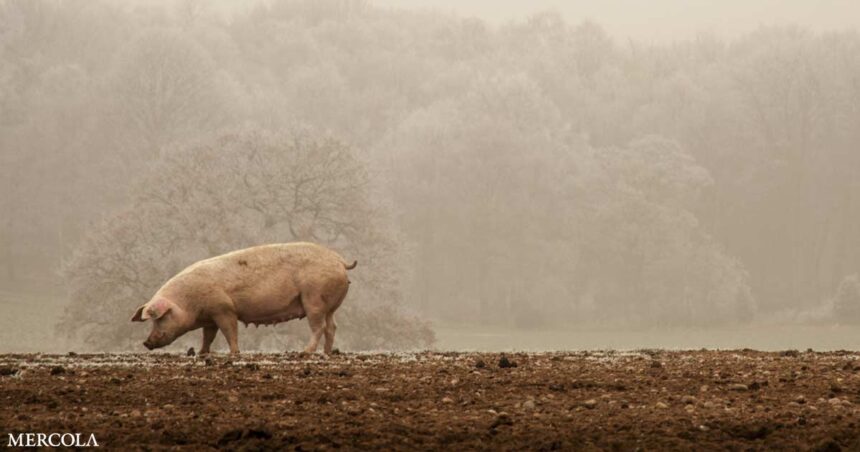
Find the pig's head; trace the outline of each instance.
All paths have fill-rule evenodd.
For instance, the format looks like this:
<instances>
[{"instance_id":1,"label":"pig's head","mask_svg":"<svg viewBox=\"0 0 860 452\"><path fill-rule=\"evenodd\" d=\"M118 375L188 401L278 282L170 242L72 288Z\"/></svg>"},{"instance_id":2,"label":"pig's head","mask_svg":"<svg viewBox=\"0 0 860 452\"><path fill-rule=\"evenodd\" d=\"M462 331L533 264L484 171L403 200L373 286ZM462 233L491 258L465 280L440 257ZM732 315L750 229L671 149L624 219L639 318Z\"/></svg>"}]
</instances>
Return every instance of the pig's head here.
<instances>
[{"instance_id":1,"label":"pig's head","mask_svg":"<svg viewBox=\"0 0 860 452\"><path fill-rule=\"evenodd\" d=\"M153 300L139 307L132 318L132 322L142 322L152 319L153 327L151 333L143 345L150 350L166 346L170 344L177 338L189 330L189 316L179 305L167 299L162 297Z\"/></svg>"}]
</instances>

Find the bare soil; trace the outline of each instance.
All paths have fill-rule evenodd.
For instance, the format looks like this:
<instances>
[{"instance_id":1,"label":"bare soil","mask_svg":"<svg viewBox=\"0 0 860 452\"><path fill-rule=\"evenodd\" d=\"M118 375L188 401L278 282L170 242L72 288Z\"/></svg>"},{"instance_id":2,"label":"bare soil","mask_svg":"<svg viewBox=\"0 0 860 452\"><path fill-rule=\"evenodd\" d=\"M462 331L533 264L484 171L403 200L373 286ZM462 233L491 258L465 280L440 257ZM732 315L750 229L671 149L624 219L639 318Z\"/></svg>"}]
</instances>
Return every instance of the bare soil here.
<instances>
[{"instance_id":1,"label":"bare soil","mask_svg":"<svg viewBox=\"0 0 860 452\"><path fill-rule=\"evenodd\" d=\"M860 354L854 352L646 351L629 352L515 353L504 355L488 353L342 354L327 358L297 354L244 354L236 358L218 354L207 358L170 354L64 355L0 354L0 442L5 447L8 433L29 432L94 433L101 446L114 449L201 449L272 450L349 449L654 450L860 450Z\"/></svg>"}]
</instances>

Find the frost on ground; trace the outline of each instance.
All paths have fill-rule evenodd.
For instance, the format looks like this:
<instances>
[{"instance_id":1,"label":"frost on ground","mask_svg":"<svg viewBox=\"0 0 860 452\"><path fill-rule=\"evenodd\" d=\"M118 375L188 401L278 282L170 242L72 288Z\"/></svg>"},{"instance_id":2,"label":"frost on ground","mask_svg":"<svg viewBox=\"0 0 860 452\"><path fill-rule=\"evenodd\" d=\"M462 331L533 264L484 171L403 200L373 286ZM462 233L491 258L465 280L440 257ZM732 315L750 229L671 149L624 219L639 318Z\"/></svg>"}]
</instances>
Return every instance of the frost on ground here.
<instances>
[{"instance_id":1,"label":"frost on ground","mask_svg":"<svg viewBox=\"0 0 860 452\"><path fill-rule=\"evenodd\" d=\"M640 350L631 352L591 351L564 353L467 353L341 354L327 357L296 354L246 354L232 358L221 354L208 357L163 354L0 355L0 423L5 433L70 431L96 434L100 445L139 448L211 447L252 448L381 448L414 449L441 448L563 449L596 447L605 449L754 448L853 450L860 449L860 355L853 352L660 351Z\"/></svg>"}]
</instances>

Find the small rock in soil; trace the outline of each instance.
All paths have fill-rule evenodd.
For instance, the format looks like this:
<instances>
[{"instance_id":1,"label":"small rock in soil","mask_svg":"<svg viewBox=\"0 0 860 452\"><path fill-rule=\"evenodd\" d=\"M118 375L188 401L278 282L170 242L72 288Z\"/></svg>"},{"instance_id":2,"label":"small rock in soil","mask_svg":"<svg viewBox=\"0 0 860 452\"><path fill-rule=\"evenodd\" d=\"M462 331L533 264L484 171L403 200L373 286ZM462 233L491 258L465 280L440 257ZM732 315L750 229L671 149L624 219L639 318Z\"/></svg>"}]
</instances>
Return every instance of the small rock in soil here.
<instances>
[{"instance_id":1,"label":"small rock in soil","mask_svg":"<svg viewBox=\"0 0 860 452\"><path fill-rule=\"evenodd\" d=\"M497 416L493 422L490 427L491 430L495 429L500 426L509 426L513 425L512 419L506 413L502 413Z\"/></svg>"},{"instance_id":2,"label":"small rock in soil","mask_svg":"<svg viewBox=\"0 0 860 452\"><path fill-rule=\"evenodd\" d=\"M749 388L746 384L733 384L729 386L729 389L735 391L745 391L749 390Z\"/></svg>"},{"instance_id":3,"label":"small rock in soil","mask_svg":"<svg viewBox=\"0 0 860 452\"><path fill-rule=\"evenodd\" d=\"M218 446L223 446L232 442L243 440L259 439L264 440L272 439L272 434L266 430L260 429L238 429L226 432L218 441Z\"/></svg>"},{"instance_id":4,"label":"small rock in soil","mask_svg":"<svg viewBox=\"0 0 860 452\"><path fill-rule=\"evenodd\" d=\"M742 426L738 426L732 433L736 436L744 439L751 440L757 440L765 438L771 431L767 426L763 425L757 426L752 426L744 425Z\"/></svg>"},{"instance_id":5,"label":"small rock in soil","mask_svg":"<svg viewBox=\"0 0 860 452\"><path fill-rule=\"evenodd\" d=\"M58 375L66 373L66 369L64 367L60 366L55 366L51 369L50 374L53 375Z\"/></svg>"},{"instance_id":6,"label":"small rock in soil","mask_svg":"<svg viewBox=\"0 0 860 452\"><path fill-rule=\"evenodd\" d=\"M522 406L525 409L532 410L536 408L536 404L535 404L534 400L529 399L524 402Z\"/></svg>"},{"instance_id":7,"label":"small rock in soil","mask_svg":"<svg viewBox=\"0 0 860 452\"><path fill-rule=\"evenodd\" d=\"M18 368L8 367L3 366L5 367L0 367L0 376L12 376L18 373Z\"/></svg>"},{"instance_id":8,"label":"small rock in soil","mask_svg":"<svg viewBox=\"0 0 860 452\"><path fill-rule=\"evenodd\" d=\"M834 440L830 439L821 444L817 448L813 449L817 452L840 452L844 449Z\"/></svg>"},{"instance_id":9,"label":"small rock in soil","mask_svg":"<svg viewBox=\"0 0 860 452\"><path fill-rule=\"evenodd\" d=\"M194 347L191 347L187 350L186 355L186 356L190 357L194 357L196 355Z\"/></svg>"},{"instance_id":10,"label":"small rock in soil","mask_svg":"<svg viewBox=\"0 0 860 452\"><path fill-rule=\"evenodd\" d=\"M486 367L486 363L481 359L478 359L475 363L475 367L481 369Z\"/></svg>"},{"instance_id":11,"label":"small rock in soil","mask_svg":"<svg viewBox=\"0 0 860 452\"><path fill-rule=\"evenodd\" d=\"M590 399L583 402L582 401L582 406L588 409L594 409L597 405L597 400L595 399Z\"/></svg>"},{"instance_id":12,"label":"small rock in soil","mask_svg":"<svg viewBox=\"0 0 860 452\"><path fill-rule=\"evenodd\" d=\"M499 361L498 366L501 368L513 368L517 367L517 363L513 361L511 361L504 355L502 355Z\"/></svg>"},{"instance_id":13,"label":"small rock in soil","mask_svg":"<svg viewBox=\"0 0 860 452\"><path fill-rule=\"evenodd\" d=\"M764 387L769 385L767 381L763 381L759 382L760 381L755 381L749 385L749 389L752 390L759 390Z\"/></svg>"}]
</instances>

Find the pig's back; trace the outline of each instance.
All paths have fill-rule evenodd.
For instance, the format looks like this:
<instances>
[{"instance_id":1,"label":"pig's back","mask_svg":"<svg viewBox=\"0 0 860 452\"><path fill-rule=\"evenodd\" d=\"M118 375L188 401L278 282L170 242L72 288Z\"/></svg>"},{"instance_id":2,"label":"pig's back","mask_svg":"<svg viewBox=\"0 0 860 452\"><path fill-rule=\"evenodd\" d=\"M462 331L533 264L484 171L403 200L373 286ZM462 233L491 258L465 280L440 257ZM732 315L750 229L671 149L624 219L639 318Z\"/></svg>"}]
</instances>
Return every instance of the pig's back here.
<instances>
[{"instance_id":1,"label":"pig's back","mask_svg":"<svg viewBox=\"0 0 860 452\"><path fill-rule=\"evenodd\" d=\"M316 244L304 242L262 245L235 251L197 262L184 270L165 285L165 289L185 295L197 296L215 289L224 290L238 305L252 303L278 303L295 297L306 285L319 284L326 285L330 279L346 278L346 272L342 258L335 252Z\"/></svg>"}]
</instances>

